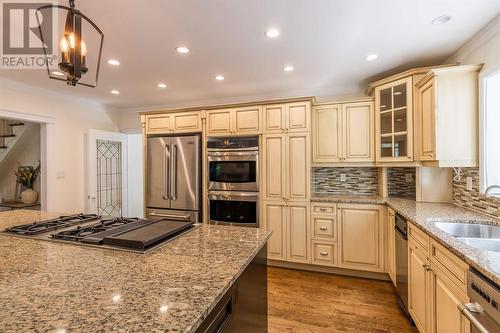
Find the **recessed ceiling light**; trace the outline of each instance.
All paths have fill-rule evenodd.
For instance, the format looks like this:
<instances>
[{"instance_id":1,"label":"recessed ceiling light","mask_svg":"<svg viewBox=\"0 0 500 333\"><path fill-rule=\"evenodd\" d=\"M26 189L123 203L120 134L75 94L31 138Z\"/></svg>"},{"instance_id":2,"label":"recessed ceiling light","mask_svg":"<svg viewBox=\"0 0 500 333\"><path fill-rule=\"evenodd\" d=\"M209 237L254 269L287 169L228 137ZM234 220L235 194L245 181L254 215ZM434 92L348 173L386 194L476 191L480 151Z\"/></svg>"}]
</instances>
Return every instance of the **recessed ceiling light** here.
<instances>
[{"instance_id":1,"label":"recessed ceiling light","mask_svg":"<svg viewBox=\"0 0 500 333\"><path fill-rule=\"evenodd\" d=\"M158 83L157 87L158 86L160 88L165 88L168 86L164 83Z\"/></svg>"},{"instance_id":2,"label":"recessed ceiling light","mask_svg":"<svg viewBox=\"0 0 500 333\"><path fill-rule=\"evenodd\" d=\"M180 46L176 48L177 52L181 53L182 54L186 54L190 52L190 51L187 47L183 46Z\"/></svg>"},{"instance_id":3,"label":"recessed ceiling light","mask_svg":"<svg viewBox=\"0 0 500 333\"><path fill-rule=\"evenodd\" d=\"M447 15L442 15L432 20L432 22L431 23L435 25L443 24L449 22L451 20L451 16Z\"/></svg>"},{"instance_id":4,"label":"recessed ceiling light","mask_svg":"<svg viewBox=\"0 0 500 333\"><path fill-rule=\"evenodd\" d=\"M369 54L371 55L367 55L365 58L365 60L370 61L376 60L378 57L378 55L374 54Z\"/></svg>"},{"instance_id":5,"label":"recessed ceiling light","mask_svg":"<svg viewBox=\"0 0 500 333\"><path fill-rule=\"evenodd\" d=\"M290 72L294 70L294 67L290 65L287 65L283 67L283 71L288 72Z\"/></svg>"},{"instance_id":6,"label":"recessed ceiling light","mask_svg":"<svg viewBox=\"0 0 500 333\"><path fill-rule=\"evenodd\" d=\"M217 75L215 78L216 80L221 81L225 79L223 75Z\"/></svg>"},{"instance_id":7,"label":"recessed ceiling light","mask_svg":"<svg viewBox=\"0 0 500 333\"><path fill-rule=\"evenodd\" d=\"M60 76L64 76L65 74L59 71L53 71L51 72L53 75Z\"/></svg>"},{"instance_id":8,"label":"recessed ceiling light","mask_svg":"<svg viewBox=\"0 0 500 333\"><path fill-rule=\"evenodd\" d=\"M279 36L280 34L279 30L275 28L271 28L266 31L265 35L270 38L275 38Z\"/></svg>"},{"instance_id":9,"label":"recessed ceiling light","mask_svg":"<svg viewBox=\"0 0 500 333\"><path fill-rule=\"evenodd\" d=\"M106 62L108 62L108 64L115 66L119 66L120 64L120 62L118 60L114 59L110 59Z\"/></svg>"},{"instance_id":10,"label":"recessed ceiling light","mask_svg":"<svg viewBox=\"0 0 500 333\"><path fill-rule=\"evenodd\" d=\"M118 95L120 94L120 91L118 90L111 90L111 94Z\"/></svg>"}]
</instances>

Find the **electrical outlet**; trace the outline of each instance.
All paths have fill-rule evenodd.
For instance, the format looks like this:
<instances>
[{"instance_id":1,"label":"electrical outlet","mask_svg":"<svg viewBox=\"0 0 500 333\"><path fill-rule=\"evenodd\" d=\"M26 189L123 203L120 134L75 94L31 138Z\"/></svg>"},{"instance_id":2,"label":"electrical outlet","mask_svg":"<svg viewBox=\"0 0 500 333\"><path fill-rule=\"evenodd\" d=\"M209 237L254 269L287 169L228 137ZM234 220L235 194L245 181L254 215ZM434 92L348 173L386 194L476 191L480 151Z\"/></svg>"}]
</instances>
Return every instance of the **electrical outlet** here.
<instances>
[{"instance_id":1,"label":"electrical outlet","mask_svg":"<svg viewBox=\"0 0 500 333\"><path fill-rule=\"evenodd\" d=\"M407 174L405 174L405 181L408 183L412 183L413 181L413 177L411 173Z\"/></svg>"},{"instance_id":2,"label":"electrical outlet","mask_svg":"<svg viewBox=\"0 0 500 333\"><path fill-rule=\"evenodd\" d=\"M340 176L340 181L342 182L346 182L346 175L345 173L341 173Z\"/></svg>"},{"instance_id":3,"label":"electrical outlet","mask_svg":"<svg viewBox=\"0 0 500 333\"><path fill-rule=\"evenodd\" d=\"M472 177L466 177L466 190L471 191L473 190Z\"/></svg>"},{"instance_id":4,"label":"electrical outlet","mask_svg":"<svg viewBox=\"0 0 500 333\"><path fill-rule=\"evenodd\" d=\"M57 172L56 173L56 180L64 180L65 178L65 172L63 171L59 171Z\"/></svg>"}]
</instances>

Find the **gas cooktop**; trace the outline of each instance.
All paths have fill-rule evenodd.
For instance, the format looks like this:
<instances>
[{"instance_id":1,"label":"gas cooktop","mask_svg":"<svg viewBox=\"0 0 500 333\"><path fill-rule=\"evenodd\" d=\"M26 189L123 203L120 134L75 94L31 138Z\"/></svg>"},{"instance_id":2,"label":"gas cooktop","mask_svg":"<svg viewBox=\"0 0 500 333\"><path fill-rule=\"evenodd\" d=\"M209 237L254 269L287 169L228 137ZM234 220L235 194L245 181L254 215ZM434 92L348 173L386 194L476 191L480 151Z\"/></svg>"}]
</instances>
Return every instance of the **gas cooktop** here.
<instances>
[{"instance_id":1,"label":"gas cooktop","mask_svg":"<svg viewBox=\"0 0 500 333\"><path fill-rule=\"evenodd\" d=\"M122 217L105 219L95 214L77 214L66 216L62 216L53 219L25 224L5 229L2 234L42 240L47 240L82 245L117 249L143 253L155 248L168 241L195 228L200 225L189 222L170 220L159 220L155 221L138 218L126 218Z\"/></svg>"}]
</instances>

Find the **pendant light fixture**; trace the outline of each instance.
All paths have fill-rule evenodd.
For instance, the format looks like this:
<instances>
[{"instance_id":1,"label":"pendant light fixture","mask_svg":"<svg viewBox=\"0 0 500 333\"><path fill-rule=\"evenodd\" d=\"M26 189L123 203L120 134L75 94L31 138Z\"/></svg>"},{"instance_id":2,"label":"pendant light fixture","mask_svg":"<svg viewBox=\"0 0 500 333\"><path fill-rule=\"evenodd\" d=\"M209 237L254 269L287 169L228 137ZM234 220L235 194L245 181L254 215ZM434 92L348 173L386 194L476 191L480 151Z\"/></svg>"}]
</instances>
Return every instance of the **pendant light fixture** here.
<instances>
[{"instance_id":1,"label":"pendant light fixture","mask_svg":"<svg viewBox=\"0 0 500 333\"><path fill-rule=\"evenodd\" d=\"M96 87L98 78L104 35L100 29L86 16L75 7L75 0L69 0L69 7L60 5L47 5L37 8L36 15L40 36L44 50L46 67L49 78L62 81L66 81L68 85L75 86L78 84L90 87ZM52 10L53 8L57 12L66 11L66 18L63 36L61 35L59 44L60 56L58 64L58 69L64 73L65 78L60 76L53 76L49 66L49 62L47 48L43 35L40 16L43 10ZM95 30L100 37L100 43L99 50L88 50L82 30L82 23L86 21ZM81 77L89 72L87 65L87 57L92 55L97 56L97 64L95 70L95 79L92 83L84 82L80 82Z\"/></svg>"}]
</instances>

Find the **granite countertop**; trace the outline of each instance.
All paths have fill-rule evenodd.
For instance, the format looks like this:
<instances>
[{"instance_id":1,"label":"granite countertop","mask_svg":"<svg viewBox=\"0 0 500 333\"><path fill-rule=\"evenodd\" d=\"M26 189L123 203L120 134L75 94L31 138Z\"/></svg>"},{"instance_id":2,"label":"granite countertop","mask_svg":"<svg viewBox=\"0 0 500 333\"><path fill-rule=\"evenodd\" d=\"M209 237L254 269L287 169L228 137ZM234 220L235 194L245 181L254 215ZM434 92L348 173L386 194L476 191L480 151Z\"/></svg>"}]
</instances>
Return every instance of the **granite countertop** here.
<instances>
[{"instance_id":1,"label":"granite countertop","mask_svg":"<svg viewBox=\"0 0 500 333\"><path fill-rule=\"evenodd\" d=\"M333 203L343 203L376 204L385 204L385 199L380 196L358 195L341 195L327 194L313 193L310 200L312 202L317 202L322 203L320 202Z\"/></svg>"},{"instance_id":2,"label":"granite countertop","mask_svg":"<svg viewBox=\"0 0 500 333\"><path fill-rule=\"evenodd\" d=\"M500 285L500 252L484 251L470 246L452 236L438 228L435 224L437 222L450 222L491 224L500 226L500 220L494 218L484 214L475 212L452 204L424 203L418 203L414 200L394 198L386 198L386 203L397 212L412 222L431 237L446 247L472 267L476 269L495 282Z\"/></svg>"},{"instance_id":3,"label":"granite countertop","mask_svg":"<svg viewBox=\"0 0 500 333\"><path fill-rule=\"evenodd\" d=\"M193 332L268 240L271 232L258 229L204 225L146 254L138 254L115 250L101 249L0 235L0 332L98 332L110 331L123 332ZM15 225L51 218L60 214L18 210L0 213L0 230Z\"/></svg>"}]
</instances>

